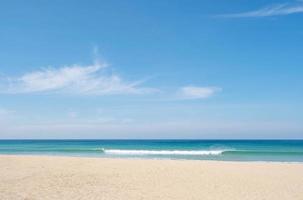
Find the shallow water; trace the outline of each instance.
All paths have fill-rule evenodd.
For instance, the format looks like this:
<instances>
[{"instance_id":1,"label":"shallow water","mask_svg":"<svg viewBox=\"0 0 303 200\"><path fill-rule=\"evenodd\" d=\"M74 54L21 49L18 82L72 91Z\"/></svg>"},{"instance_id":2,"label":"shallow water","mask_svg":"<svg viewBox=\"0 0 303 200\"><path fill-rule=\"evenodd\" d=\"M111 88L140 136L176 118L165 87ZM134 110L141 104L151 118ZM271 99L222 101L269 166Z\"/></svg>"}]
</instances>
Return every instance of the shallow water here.
<instances>
[{"instance_id":1,"label":"shallow water","mask_svg":"<svg viewBox=\"0 0 303 200\"><path fill-rule=\"evenodd\" d=\"M21 154L32 155L54 155L75 156L96 157L151 158L180 159L203 160L219 160L242 161L274 161L297 162L303 162L303 140L0 140L0 154L13 154L17 155Z\"/></svg>"}]
</instances>

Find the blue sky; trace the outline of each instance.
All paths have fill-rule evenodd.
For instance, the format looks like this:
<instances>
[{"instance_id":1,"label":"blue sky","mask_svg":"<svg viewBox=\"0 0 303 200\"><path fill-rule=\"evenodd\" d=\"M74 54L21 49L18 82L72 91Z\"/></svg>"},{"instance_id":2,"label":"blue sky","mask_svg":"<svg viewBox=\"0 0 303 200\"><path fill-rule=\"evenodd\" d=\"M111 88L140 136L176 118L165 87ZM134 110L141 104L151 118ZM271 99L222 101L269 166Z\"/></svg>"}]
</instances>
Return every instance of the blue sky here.
<instances>
[{"instance_id":1,"label":"blue sky","mask_svg":"<svg viewBox=\"0 0 303 200\"><path fill-rule=\"evenodd\" d=\"M1 1L0 13L0 138L192 138L303 138L303 5L303 1L249 1L245 0L225 1L164 1L131 0L127 1L56 1L12 1Z\"/></svg>"}]
</instances>

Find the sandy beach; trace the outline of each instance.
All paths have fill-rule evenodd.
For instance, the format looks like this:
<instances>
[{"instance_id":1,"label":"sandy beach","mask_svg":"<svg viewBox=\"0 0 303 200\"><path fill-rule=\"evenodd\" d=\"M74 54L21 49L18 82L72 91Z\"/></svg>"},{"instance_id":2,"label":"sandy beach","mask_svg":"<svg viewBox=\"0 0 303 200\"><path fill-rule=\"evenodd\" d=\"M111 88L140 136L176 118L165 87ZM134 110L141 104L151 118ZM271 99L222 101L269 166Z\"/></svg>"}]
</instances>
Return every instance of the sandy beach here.
<instances>
[{"instance_id":1,"label":"sandy beach","mask_svg":"<svg viewBox=\"0 0 303 200\"><path fill-rule=\"evenodd\" d=\"M237 162L165 160L152 160L118 159L62 157L32 156L3 156L0 159L0 199L4 200L67 199L99 199L103 200L118 199L148 199L152 200L157 199L194 199L242 200L246 199L303 200L303 164L295 163Z\"/></svg>"}]
</instances>

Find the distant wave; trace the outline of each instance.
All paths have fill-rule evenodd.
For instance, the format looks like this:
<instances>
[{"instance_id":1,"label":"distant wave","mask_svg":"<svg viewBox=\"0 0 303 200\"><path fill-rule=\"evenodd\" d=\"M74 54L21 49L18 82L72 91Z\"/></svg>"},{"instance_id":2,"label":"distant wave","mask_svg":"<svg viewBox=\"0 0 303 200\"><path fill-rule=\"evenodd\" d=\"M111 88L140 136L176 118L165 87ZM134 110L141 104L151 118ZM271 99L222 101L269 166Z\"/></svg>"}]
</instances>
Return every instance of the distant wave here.
<instances>
[{"instance_id":1,"label":"distant wave","mask_svg":"<svg viewBox=\"0 0 303 200\"><path fill-rule=\"evenodd\" d=\"M130 150L112 149L101 149L104 153L108 154L125 155L219 155L223 153L225 151L223 150Z\"/></svg>"}]
</instances>

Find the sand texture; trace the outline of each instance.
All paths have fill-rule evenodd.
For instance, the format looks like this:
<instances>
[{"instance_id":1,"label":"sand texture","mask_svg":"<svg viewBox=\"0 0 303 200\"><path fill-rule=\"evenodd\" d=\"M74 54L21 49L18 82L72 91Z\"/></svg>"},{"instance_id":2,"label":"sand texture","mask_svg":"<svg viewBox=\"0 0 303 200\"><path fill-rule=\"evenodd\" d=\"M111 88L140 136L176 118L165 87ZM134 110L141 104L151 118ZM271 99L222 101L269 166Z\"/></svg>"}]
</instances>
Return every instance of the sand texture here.
<instances>
[{"instance_id":1,"label":"sand texture","mask_svg":"<svg viewBox=\"0 0 303 200\"><path fill-rule=\"evenodd\" d=\"M7 200L74 200L79 199L88 200L92 199L109 200L137 200L141 199L156 200L177 200L261 200L303 200L303 163L277 163L255 162L236 162L202 161L146 160L89 158L32 156L4 156L0 157L0 200Z\"/></svg>"}]
</instances>

